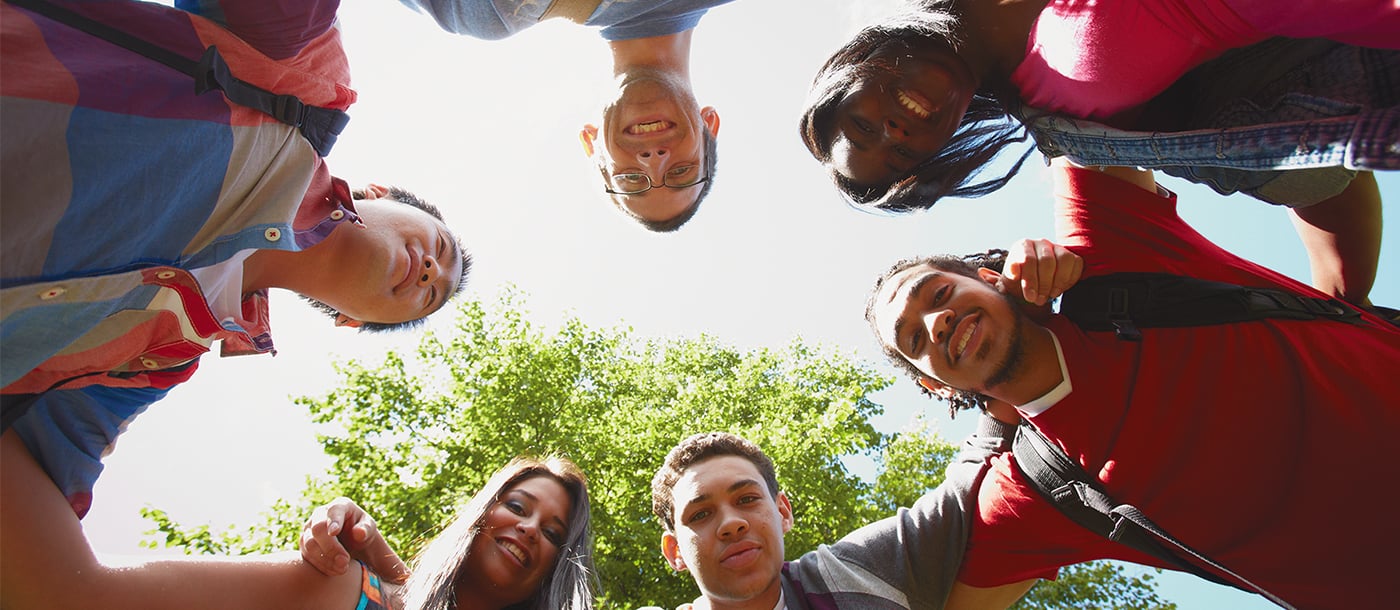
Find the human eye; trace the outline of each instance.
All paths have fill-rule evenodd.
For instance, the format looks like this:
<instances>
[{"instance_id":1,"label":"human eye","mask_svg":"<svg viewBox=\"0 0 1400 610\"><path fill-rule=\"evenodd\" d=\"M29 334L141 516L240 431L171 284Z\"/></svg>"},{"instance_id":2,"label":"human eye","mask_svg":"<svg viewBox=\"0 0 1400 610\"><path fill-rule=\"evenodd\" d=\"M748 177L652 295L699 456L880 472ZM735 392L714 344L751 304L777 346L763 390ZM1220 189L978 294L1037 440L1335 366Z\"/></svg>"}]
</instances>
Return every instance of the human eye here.
<instances>
[{"instance_id":1,"label":"human eye","mask_svg":"<svg viewBox=\"0 0 1400 610\"><path fill-rule=\"evenodd\" d=\"M870 134L876 133L873 126L865 120L859 117L853 116L851 120L854 126L863 133Z\"/></svg>"},{"instance_id":2,"label":"human eye","mask_svg":"<svg viewBox=\"0 0 1400 610\"><path fill-rule=\"evenodd\" d=\"M668 171L667 176L673 178L685 178L691 176L695 173L698 166L693 164L676 167Z\"/></svg>"},{"instance_id":3,"label":"human eye","mask_svg":"<svg viewBox=\"0 0 1400 610\"><path fill-rule=\"evenodd\" d=\"M628 189L635 188L645 188L649 183L649 179L645 174L639 173L622 173L613 175L613 180L616 185L622 188Z\"/></svg>"},{"instance_id":4,"label":"human eye","mask_svg":"<svg viewBox=\"0 0 1400 610\"><path fill-rule=\"evenodd\" d=\"M941 304L946 298L951 289L949 285L944 285L936 291L932 302L935 304Z\"/></svg>"},{"instance_id":5,"label":"human eye","mask_svg":"<svg viewBox=\"0 0 1400 610\"><path fill-rule=\"evenodd\" d=\"M511 512L518 515L524 515L526 511L525 507L521 502L514 500L507 500L502 504Z\"/></svg>"},{"instance_id":6,"label":"human eye","mask_svg":"<svg viewBox=\"0 0 1400 610\"><path fill-rule=\"evenodd\" d=\"M556 547L561 547L564 542L564 533L552 528L544 531L544 534L547 540Z\"/></svg>"},{"instance_id":7,"label":"human eye","mask_svg":"<svg viewBox=\"0 0 1400 610\"><path fill-rule=\"evenodd\" d=\"M748 494L741 496L738 500L739 505L746 505L755 503L762 499L758 494Z\"/></svg>"},{"instance_id":8,"label":"human eye","mask_svg":"<svg viewBox=\"0 0 1400 610\"><path fill-rule=\"evenodd\" d=\"M710 511L706 510L700 510L693 513L686 519L685 523L695 523L704 519L710 515Z\"/></svg>"}]
</instances>

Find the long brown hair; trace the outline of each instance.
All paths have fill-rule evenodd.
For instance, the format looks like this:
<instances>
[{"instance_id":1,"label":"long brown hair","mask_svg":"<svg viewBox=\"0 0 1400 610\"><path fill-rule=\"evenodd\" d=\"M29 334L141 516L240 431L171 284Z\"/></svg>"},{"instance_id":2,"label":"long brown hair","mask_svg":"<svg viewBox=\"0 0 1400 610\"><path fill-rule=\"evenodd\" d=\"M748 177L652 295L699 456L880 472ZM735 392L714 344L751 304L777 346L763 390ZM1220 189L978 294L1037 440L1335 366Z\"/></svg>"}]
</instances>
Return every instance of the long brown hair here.
<instances>
[{"instance_id":1,"label":"long brown hair","mask_svg":"<svg viewBox=\"0 0 1400 610\"><path fill-rule=\"evenodd\" d=\"M589 498L585 476L575 463L565 458L552 456L541 459L517 457L492 475L480 491L468 501L456 517L416 558L412 574L403 589L404 608L412 610L449 610L455 607L456 595L454 584L484 517L504 493L523 480L539 476L549 477L560 483L569 493L572 503L565 542L561 545L554 569L545 577L533 598L510 607L515 610L592 610L596 576L593 565Z\"/></svg>"}]
</instances>

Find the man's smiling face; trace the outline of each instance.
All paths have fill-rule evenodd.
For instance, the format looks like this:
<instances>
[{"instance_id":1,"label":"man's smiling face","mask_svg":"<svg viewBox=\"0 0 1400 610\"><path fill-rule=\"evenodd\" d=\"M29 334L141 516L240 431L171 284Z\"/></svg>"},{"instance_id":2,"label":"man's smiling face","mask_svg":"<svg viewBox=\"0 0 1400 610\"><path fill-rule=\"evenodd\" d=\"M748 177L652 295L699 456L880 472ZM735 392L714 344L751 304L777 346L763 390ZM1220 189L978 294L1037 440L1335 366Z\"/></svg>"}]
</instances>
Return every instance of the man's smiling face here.
<instances>
[{"instance_id":1,"label":"man's smiling face","mask_svg":"<svg viewBox=\"0 0 1400 610\"><path fill-rule=\"evenodd\" d=\"M940 270L928 264L920 264L894 274L879 287L872 304L872 323L881 343L907 361L923 374L953 388L987 394L989 390L1009 381L1023 368L1025 360L1025 319L1020 309L993 286L998 274L984 268L979 279Z\"/></svg>"},{"instance_id":2,"label":"man's smiling face","mask_svg":"<svg viewBox=\"0 0 1400 610\"><path fill-rule=\"evenodd\" d=\"M691 571L701 591L715 609L759 608L769 610L776 604L781 594L780 573L784 558L783 536L792 526L791 509L786 497L780 492L776 498L769 493L762 476L752 462L740 456L724 455L703 460L688 467L673 487L675 532L663 534L663 553L674 569Z\"/></svg>"}]
</instances>

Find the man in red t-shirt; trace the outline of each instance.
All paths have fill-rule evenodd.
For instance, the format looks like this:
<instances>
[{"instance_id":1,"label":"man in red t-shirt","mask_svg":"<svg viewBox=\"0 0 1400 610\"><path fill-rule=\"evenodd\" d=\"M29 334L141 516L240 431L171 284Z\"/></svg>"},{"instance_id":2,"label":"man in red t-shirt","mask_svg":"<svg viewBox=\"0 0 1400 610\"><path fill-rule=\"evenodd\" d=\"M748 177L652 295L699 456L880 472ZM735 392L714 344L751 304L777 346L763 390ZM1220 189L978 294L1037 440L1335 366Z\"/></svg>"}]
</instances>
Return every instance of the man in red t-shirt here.
<instances>
[{"instance_id":1,"label":"man in red t-shirt","mask_svg":"<svg viewBox=\"0 0 1400 610\"><path fill-rule=\"evenodd\" d=\"M974 268L951 256L898 263L877 286L866 313L889 357L934 392L964 407L989 399L1010 403L1098 480L1117 501L1133 504L1174 536L1298 608L1381 607L1392 599L1381 583L1393 576L1400 527L1385 508L1378 512L1348 510L1357 505L1391 506L1400 496L1385 434L1400 427L1400 330L1368 313L1358 322L1274 319L1187 328L1144 328L1141 342L1120 341L1112 332L1086 332L1055 313L1034 319L1004 294L1005 279L994 270ZM1151 173L1125 168L1098 171L1059 164L1056 170L1057 241L1082 259L1084 277L1135 271L1163 272L1247 286L1281 288L1304 296L1327 297L1310 287L1228 253L1190 228L1176 213L1175 195L1155 185ZM1107 557L1166 567L1162 562L1077 527L1033 491L1008 454L996 459L979 491L978 510L959 580L974 587L997 587L1030 579L1054 577L1060 566Z\"/></svg>"}]
</instances>

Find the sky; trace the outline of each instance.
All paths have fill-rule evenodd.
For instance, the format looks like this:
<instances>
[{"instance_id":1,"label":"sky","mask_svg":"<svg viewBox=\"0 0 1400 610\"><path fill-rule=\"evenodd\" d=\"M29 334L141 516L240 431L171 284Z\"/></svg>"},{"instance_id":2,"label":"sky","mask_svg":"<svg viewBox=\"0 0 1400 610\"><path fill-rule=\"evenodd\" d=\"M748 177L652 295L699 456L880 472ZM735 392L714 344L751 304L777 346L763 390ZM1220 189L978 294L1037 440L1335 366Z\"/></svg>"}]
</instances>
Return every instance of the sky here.
<instances>
[{"instance_id":1,"label":"sky","mask_svg":"<svg viewBox=\"0 0 1400 610\"><path fill-rule=\"evenodd\" d=\"M608 48L595 30L559 21L547 22L504 41L484 42L441 32L432 20L389 0L346 0L339 11L358 96L349 126L327 160L333 172L359 187L371 182L401 186L438 205L476 259L466 296L491 302L509 285L526 293L529 319L553 329L570 316L597 327L629 326L637 336L711 336L742 349L785 346L795 338L872 363L892 375L862 318L862 305L876 276L900 257L941 252L968 253L1053 234L1048 176L1034 156L1011 185L985 198L943 201L927 213L898 217L868 215L846 207L797 137L797 118L810 80L824 59L859 27L895 7L895 0L740 0L711 10L694 32L691 73L700 104L716 106L721 116L719 167L711 194L693 220L677 234L650 234L612 208L576 137L583 124L597 121L612 78ZM333 363L355 358L375 363L388 348L410 352L422 336L414 332L371 337L338 327L288 293L273 293L275 357L205 358L197 375L133 422L109 458L84 527L98 553L151 554L137 545L150 525L137 514L142 506L159 507L184 524L246 524L278 498L298 498L305 478L327 467L308 416L291 398L320 395L337 384ZM1182 215L1203 233L1237 253L1306 281L1307 261L1284 211L1243 196L1224 197L1169 176L1158 179L1180 194ZM875 398L887 408L875 424L887 433L902 429L921 411L953 442L971 433L975 417L949 418L943 404L927 400L904 378ZM1273 607L1261 598L1169 572L1159 577L1159 593L1183 609ZM1395 212L1390 212L1374 302L1400 306L1400 271ZM1384 200L1400 198L1400 176L1379 176ZM429 319L428 329L448 329L453 314L447 310Z\"/></svg>"}]
</instances>

